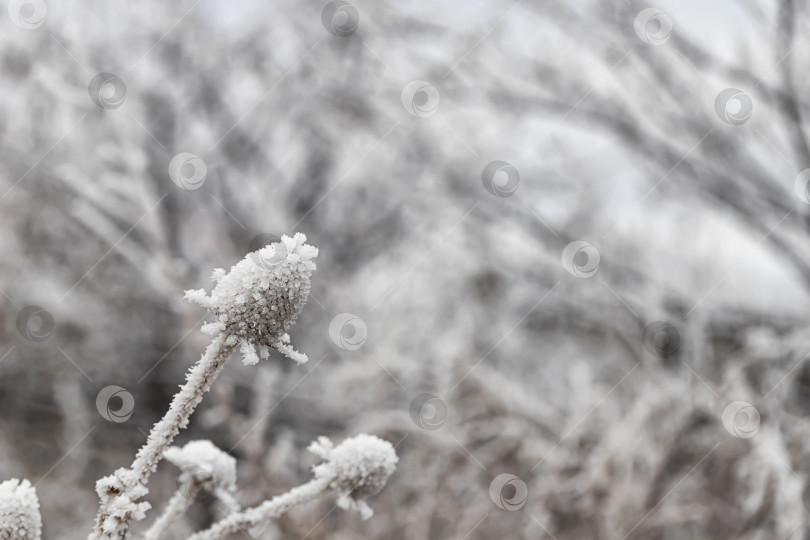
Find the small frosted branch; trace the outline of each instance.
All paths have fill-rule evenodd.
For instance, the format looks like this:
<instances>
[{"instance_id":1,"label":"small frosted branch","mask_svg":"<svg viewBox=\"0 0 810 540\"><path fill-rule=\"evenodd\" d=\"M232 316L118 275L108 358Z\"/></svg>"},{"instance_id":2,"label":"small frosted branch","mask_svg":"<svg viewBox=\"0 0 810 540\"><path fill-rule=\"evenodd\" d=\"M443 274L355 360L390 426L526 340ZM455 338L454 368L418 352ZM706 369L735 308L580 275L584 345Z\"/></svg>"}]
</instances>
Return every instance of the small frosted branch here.
<instances>
[{"instance_id":1,"label":"small frosted branch","mask_svg":"<svg viewBox=\"0 0 810 540\"><path fill-rule=\"evenodd\" d=\"M220 540L231 534L254 527L268 520L278 518L293 507L308 503L329 492L329 480L321 478L316 478L281 495L275 497L255 507L240 512L234 513L224 518L208 529L192 535L188 540Z\"/></svg>"},{"instance_id":2,"label":"small frosted branch","mask_svg":"<svg viewBox=\"0 0 810 540\"><path fill-rule=\"evenodd\" d=\"M144 535L144 540L159 540L176 520L182 517L193 501L201 487L201 483L190 477L187 483L181 486L170 499L163 513Z\"/></svg>"}]
</instances>

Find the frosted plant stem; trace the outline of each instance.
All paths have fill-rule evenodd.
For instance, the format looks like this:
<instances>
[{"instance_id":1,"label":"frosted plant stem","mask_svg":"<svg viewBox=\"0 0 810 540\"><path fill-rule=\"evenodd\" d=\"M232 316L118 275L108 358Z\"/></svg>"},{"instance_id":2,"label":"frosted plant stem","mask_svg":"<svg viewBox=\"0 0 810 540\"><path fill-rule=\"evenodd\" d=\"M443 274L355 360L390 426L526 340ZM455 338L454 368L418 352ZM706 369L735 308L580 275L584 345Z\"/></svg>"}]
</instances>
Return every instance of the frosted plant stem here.
<instances>
[{"instance_id":1,"label":"frosted plant stem","mask_svg":"<svg viewBox=\"0 0 810 540\"><path fill-rule=\"evenodd\" d=\"M329 486L331 478L316 478L305 484L296 487L285 493L268 500L257 506L240 512L234 513L222 519L209 528L190 536L188 540L220 540L226 538L230 534L256 526L267 520L278 518L293 507L304 504L316 499L330 491Z\"/></svg>"},{"instance_id":2,"label":"frosted plant stem","mask_svg":"<svg viewBox=\"0 0 810 540\"><path fill-rule=\"evenodd\" d=\"M187 426L189 417L223 367L235 347L227 339L226 334L220 334L212 340L202 357L188 372L185 383L174 397L166 414L151 430L144 446L139 450L129 471L123 470L116 471L115 477L123 479L127 472L135 473L120 482L125 486L112 489L102 497L95 527L88 540L113 539L124 539L127 535L128 524L132 517L132 511L121 511L121 495L128 496L132 502L142 496L133 492L139 487L145 488L150 475L154 472L163 454L179 431Z\"/></svg>"},{"instance_id":3,"label":"frosted plant stem","mask_svg":"<svg viewBox=\"0 0 810 540\"><path fill-rule=\"evenodd\" d=\"M151 430L146 443L138 452L131 468L136 472L141 482L145 484L170 444L179 431L187 426L189 417L222 369L226 361L230 356L234 347L225 344L226 337L221 334L212 340L202 357L188 373L186 382L174 397L166 414Z\"/></svg>"},{"instance_id":4,"label":"frosted plant stem","mask_svg":"<svg viewBox=\"0 0 810 540\"><path fill-rule=\"evenodd\" d=\"M201 483L192 477L189 481L178 489L168 502L163 512L144 535L144 540L159 540L170 526L185 513L193 501L201 487Z\"/></svg>"}]
</instances>

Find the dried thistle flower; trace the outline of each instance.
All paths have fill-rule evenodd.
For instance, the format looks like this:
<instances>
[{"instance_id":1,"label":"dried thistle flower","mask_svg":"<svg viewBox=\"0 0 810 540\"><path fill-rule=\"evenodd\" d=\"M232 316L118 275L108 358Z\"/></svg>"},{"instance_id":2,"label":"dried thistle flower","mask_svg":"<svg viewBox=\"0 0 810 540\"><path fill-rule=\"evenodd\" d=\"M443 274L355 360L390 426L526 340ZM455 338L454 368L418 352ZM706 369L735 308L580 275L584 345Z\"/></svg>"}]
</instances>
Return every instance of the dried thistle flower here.
<instances>
[{"instance_id":1,"label":"dried thistle flower","mask_svg":"<svg viewBox=\"0 0 810 540\"><path fill-rule=\"evenodd\" d=\"M202 484L202 488L213 492L217 489L234 490L236 486L236 459L218 448L208 440L192 440L182 447L172 446L165 451L164 456L171 463L181 469L180 481L182 482L192 476Z\"/></svg>"},{"instance_id":2,"label":"dried thistle flower","mask_svg":"<svg viewBox=\"0 0 810 540\"><path fill-rule=\"evenodd\" d=\"M0 483L0 540L37 540L41 538L41 521L38 498L35 489L28 480L11 479Z\"/></svg>"},{"instance_id":3,"label":"dried thistle flower","mask_svg":"<svg viewBox=\"0 0 810 540\"><path fill-rule=\"evenodd\" d=\"M305 362L308 358L291 347L287 330L297 318L307 299L310 289L310 277L316 266L312 261L318 254L318 249L306 243L306 235L297 232L293 237L282 236L280 242L265 247L239 262L226 273L221 269L215 270L212 277L216 284L209 298L202 289L186 291L186 298L201 305L213 313L217 320L204 326L203 331L212 335L223 334L234 344L239 343L243 354L243 362L247 365L257 364L259 357L266 358L271 347L299 363Z\"/></svg>"},{"instance_id":4,"label":"dried thistle flower","mask_svg":"<svg viewBox=\"0 0 810 540\"><path fill-rule=\"evenodd\" d=\"M324 463L317 465L314 469L316 478L328 480L330 488L339 493L338 504L343 509L351 508L358 510L364 519L368 519L374 513L365 501L366 497L373 496L380 492L395 469L398 459L393 447L389 442L372 435L361 434L343 441L336 447L327 437L321 437L310 445L309 450L324 459Z\"/></svg>"}]
</instances>

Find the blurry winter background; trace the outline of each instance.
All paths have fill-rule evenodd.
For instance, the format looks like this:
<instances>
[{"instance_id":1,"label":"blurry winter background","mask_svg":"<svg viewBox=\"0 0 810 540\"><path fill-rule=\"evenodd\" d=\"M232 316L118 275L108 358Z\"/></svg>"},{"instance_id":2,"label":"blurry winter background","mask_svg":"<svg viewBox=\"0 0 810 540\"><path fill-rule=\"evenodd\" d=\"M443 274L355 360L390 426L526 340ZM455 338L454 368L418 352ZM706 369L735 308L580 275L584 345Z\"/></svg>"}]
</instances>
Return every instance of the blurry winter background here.
<instances>
[{"instance_id":1,"label":"blurry winter background","mask_svg":"<svg viewBox=\"0 0 810 540\"><path fill-rule=\"evenodd\" d=\"M534 0L469 2L181 1L4 0L0 27L0 478L25 477L38 485L46 539L85 538L97 509L94 480L128 464L204 347L203 310L182 300L183 289L210 287L209 275L282 233L304 232L321 251L310 300L292 331L294 343L312 359L302 367L278 356L249 369L233 358L177 442L207 437L239 460L239 501L249 506L309 479L313 459L303 449L320 434L338 440L361 431L395 443L401 462L382 494L368 501L377 514L367 522L325 500L295 510L255 536L259 538L360 539L539 538L558 539L810 538L810 335L810 194L809 7L795 0L661 1ZM217 518L217 508L203 497L170 532L183 539ZM177 471L164 461L150 485L149 501L158 510L177 487Z\"/></svg>"}]
</instances>

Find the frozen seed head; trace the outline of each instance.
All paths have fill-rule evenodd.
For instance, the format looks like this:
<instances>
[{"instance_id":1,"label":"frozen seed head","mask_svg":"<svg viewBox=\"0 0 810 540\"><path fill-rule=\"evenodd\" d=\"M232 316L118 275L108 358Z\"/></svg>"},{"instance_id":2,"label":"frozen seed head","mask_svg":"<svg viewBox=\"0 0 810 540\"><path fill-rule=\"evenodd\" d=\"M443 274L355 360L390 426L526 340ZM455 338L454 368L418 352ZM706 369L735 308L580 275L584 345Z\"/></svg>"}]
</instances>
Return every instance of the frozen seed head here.
<instances>
[{"instance_id":1,"label":"frozen seed head","mask_svg":"<svg viewBox=\"0 0 810 540\"><path fill-rule=\"evenodd\" d=\"M186 299L197 303L210 310L216 316L216 321L205 325L203 331L212 335L224 332L227 343L232 345L241 344L244 364L249 365L257 364L259 357L266 358L269 354L269 349L273 348L299 363L305 362L307 357L293 349L286 332L296 319L305 303L310 292L310 277L316 266L313 260L318 254L318 249L306 243L306 235L297 232L293 237L282 236L280 242L272 244L250 254L226 272L222 269L215 270L212 277L216 284L209 298L202 289L186 291Z\"/></svg>"},{"instance_id":2,"label":"frozen seed head","mask_svg":"<svg viewBox=\"0 0 810 540\"><path fill-rule=\"evenodd\" d=\"M364 499L380 492L395 469L398 459L393 447L389 442L372 435L362 434L345 440L335 447L327 437L321 437L310 445L309 450L325 460L314 468L316 478L328 480L329 486L339 494L338 505L344 508L353 508L359 511L364 520L370 518L373 512Z\"/></svg>"},{"instance_id":3,"label":"frozen seed head","mask_svg":"<svg viewBox=\"0 0 810 540\"><path fill-rule=\"evenodd\" d=\"M172 446L165 451L164 457L181 470L181 481L193 479L200 483L210 491L220 488L232 492L236 486L236 459L218 448L208 440L193 440L182 447Z\"/></svg>"},{"instance_id":4,"label":"frozen seed head","mask_svg":"<svg viewBox=\"0 0 810 540\"><path fill-rule=\"evenodd\" d=\"M0 483L0 540L32 540L41 538L41 521L38 498L35 489L28 480L11 479Z\"/></svg>"}]
</instances>

